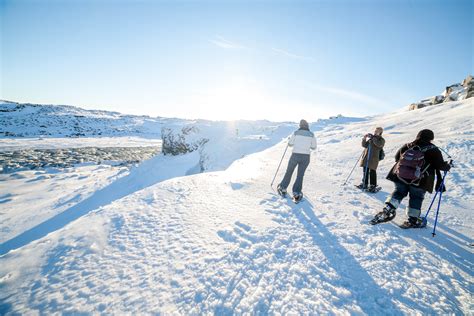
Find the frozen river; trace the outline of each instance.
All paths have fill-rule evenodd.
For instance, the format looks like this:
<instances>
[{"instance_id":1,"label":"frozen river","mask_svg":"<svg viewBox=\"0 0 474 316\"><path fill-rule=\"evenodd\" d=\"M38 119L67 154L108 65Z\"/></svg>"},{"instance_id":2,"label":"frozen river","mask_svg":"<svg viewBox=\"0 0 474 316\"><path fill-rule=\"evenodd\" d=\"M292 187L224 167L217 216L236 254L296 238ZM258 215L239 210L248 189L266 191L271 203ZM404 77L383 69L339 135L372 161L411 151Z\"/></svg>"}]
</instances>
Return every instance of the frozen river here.
<instances>
[{"instance_id":1,"label":"frozen river","mask_svg":"<svg viewBox=\"0 0 474 316\"><path fill-rule=\"evenodd\" d=\"M0 140L0 173L8 173L23 170L32 170L51 167L65 168L80 164L99 164L103 163L124 165L139 162L150 158L160 152L161 148L161 140L151 139L143 139L127 137L121 137L119 138L77 138L73 139L69 138L39 139L4 139Z\"/></svg>"}]
</instances>

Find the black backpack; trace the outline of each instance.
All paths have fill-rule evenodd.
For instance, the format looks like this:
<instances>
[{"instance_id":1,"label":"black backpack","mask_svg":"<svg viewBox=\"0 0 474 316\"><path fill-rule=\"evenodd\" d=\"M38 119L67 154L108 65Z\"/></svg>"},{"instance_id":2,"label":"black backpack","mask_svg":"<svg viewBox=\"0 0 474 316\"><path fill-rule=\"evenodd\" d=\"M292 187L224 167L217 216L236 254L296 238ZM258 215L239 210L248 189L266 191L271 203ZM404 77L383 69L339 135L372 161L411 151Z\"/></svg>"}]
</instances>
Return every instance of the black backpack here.
<instances>
[{"instance_id":1,"label":"black backpack","mask_svg":"<svg viewBox=\"0 0 474 316\"><path fill-rule=\"evenodd\" d=\"M381 149L379 153L379 161L383 160L385 157L385 153L383 149Z\"/></svg>"}]
</instances>

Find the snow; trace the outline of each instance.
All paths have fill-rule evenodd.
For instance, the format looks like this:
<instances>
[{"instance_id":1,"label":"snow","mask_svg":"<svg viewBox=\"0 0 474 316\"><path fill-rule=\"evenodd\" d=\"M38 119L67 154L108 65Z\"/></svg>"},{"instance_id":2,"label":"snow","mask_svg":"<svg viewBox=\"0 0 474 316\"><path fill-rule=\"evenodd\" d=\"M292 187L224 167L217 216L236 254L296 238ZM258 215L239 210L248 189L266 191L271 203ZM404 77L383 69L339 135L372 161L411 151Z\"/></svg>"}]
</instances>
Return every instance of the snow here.
<instances>
[{"instance_id":1,"label":"snow","mask_svg":"<svg viewBox=\"0 0 474 316\"><path fill-rule=\"evenodd\" d=\"M474 134L472 128L473 98L428 107L414 111L403 111L361 119L344 118L318 122L311 125L318 138L318 150L313 152L304 183L305 200L297 205L276 195L269 186L286 145L284 139L295 125L280 123L266 131L256 130L252 124L237 135L223 133L224 122L200 122L200 136L211 137L206 149L209 172L196 174L201 153L195 152L181 157L157 156L130 169L107 166L85 166L58 172L19 171L13 175L1 175L0 313L8 313L205 314L473 314L473 243L472 148ZM394 152L424 127L435 131L435 143L453 155L455 166L447 177L447 192L443 195L436 237L431 236L433 217L429 218L428 229L402 230L392 223L375 226L365 224L380 209L394 185L383 178L393 163ZM348 185L341 186L361 152L360 139L377 126L385 127L386 156L378 168L379 182L383 189L375 195L362 194L351 185L359 181L362 172L358 167ZM395 223L403 222L405 201L398 211ZM281 180L288 158L288 154L276 179ZM433 196L426 194L423 211Z\"/></svg>"}]
</instances>

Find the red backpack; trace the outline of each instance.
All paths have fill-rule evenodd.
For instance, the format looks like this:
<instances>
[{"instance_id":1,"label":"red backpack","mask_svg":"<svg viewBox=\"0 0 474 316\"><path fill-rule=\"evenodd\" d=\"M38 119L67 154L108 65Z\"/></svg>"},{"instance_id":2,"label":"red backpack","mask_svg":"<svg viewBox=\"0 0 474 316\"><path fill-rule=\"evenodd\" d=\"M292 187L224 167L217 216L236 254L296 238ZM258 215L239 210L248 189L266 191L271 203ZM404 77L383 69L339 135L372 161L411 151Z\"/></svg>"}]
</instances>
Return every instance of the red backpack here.
<instances>
[{"instance_id":1,"label":"red backpack","mask_svg":"<svg viewBox=\"0 0 474 316\"><path fill-rule=\"evenodd\" d=\"M401 154L400 158L395 167L394 172L401 181L408 184L413 184L417 182L422 178L424 173L428 169L429 165L425 166L425 152L433 148L437 147L433 145L422 147L416 145L413 146L408 148L405 152Z\"/></svg>"}]
</instances>

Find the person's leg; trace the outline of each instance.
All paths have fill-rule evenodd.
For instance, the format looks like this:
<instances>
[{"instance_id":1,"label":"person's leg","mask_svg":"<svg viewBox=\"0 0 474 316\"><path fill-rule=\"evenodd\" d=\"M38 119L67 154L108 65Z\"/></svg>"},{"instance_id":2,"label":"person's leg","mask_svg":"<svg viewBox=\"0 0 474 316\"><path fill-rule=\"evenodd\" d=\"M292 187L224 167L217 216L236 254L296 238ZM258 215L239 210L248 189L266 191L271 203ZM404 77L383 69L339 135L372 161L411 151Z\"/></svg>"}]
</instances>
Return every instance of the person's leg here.
<instances>
[{"instance_id":1,"label":"person's leg","mask_svg":"<svg viewBox=\"0 0 474 316\"><path fill-rule=\"evenodd\" d=\"M385 202L385 206L381 212L377 213L373 220L371 221L374 225L376 223L389 221L396 217L396 211L402 199L408 194L409 190L409 186L403 183L395 182L395 189L390 196L388 196Z\"/></svg>"},{"instance_id":2,"label":"person's leg","mask_svg":"<svg viewBox=\"0 0 474 316\"><path fill-rule=\"evenodd\" d=\"M289 160L286 172L283 179L279 185L282 189L286 190L291 180L292 175L297 165L297 160L294 154L292 154Z\"/></svg>"},{"instance_id":3,"label":"person's leg","mask_svg":"<svg viewBox=\"0 0 474 316\"><path fill-rule=\"evenodd\" d=\"M303 180L304 174L309 164L310 160L310 155L309 155L302 154L298 155L298 164L297 177L293 186L293 193L300 194L301 194L302 190Z\"/></svg>"},{"instance_id":4,"label":"person's leg","mask_svg":"<svg viewBox=\"0 0 474 316\"><path fill-rule=\"evenodd\" d=\"M377 179L376 170L372 170L371 168L370 173L370 184L374 186L375 188L377 185Z\"/></svg>"},{"instance_id":5,"label":"person's leg","mask_svg":"<svg viewBox=\"0 0 474 316\"><path fill-rule=\"evenodd\" d=\"M411 185L409 188L409 205L407 209L407 214L410 218L411 217L419 218L421 214L421 209L424 198L424 196L426 192L424 189L414 186Z\"/></svg>"},{"instance_id":6,"label":"person's leg","mask_svg":"<svg viewBox=\"0 0 474 316\"><path fill-rule=\"evenodd\" d=\"M399 205L403 198L407 196L409 192L409 185L401 182L395 182L395 189L390 196L389 195L384 203L390 206L394 209L398 208Z\"/></svg>"},{"instance_id":7,"label":"person's leg","mask_svg":"<svg viewBox=\"0 0 474 316\"><path fill-rule=\"evenodd\" d=\"M363 171L363 180L362 178L363 187L366 188L368 187L369 179L368 168L367 170L364 166Z\"/></svg>"}]
</instances>

